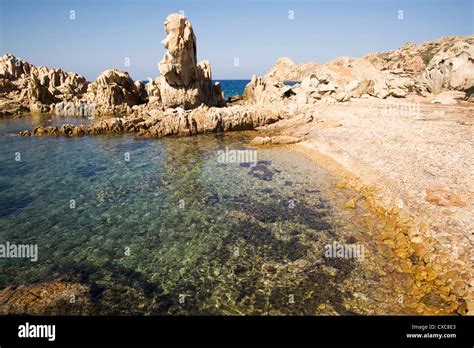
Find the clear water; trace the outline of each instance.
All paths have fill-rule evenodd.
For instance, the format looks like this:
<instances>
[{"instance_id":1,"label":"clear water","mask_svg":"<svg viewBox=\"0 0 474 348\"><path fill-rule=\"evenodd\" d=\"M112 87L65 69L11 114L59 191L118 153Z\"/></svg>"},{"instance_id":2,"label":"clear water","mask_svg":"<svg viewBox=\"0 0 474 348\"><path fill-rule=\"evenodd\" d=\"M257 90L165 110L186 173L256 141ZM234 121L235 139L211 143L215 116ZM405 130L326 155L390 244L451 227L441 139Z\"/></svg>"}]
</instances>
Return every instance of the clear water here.
<instances>
[{"instance_id":1,"label":"clear water","mask_svg":"<svg viewBox=\"0 0 474 348\"><path fill-rule=\"evenodd\" d=\"M251 81L249 80L216 80L212 82L220 82L221 86L221 90L224 92L225 98L240 95L240 97L243 93L247 84ZM293 86L299 83L300 82L285 82L284 84L288 86Z\"/></svg>"},{"instance_id":2,"label":"clear water","mask_svg":"<svg viewBox=\"0 0 474 348\"><path fill-rule=\"evenodd\" d=\"M335 179L302 155L286 147L258 149L258 166L233 163L223 164L218 161L218 150L247 148L249 134L207 135L182 138L148 139L128 135L72 138L60 137L20 137L14 134L20 130L33 128L36 124L52 124L81 122L85 120L26 116L20 119L0 119L0 243L38 244L40 260L1 259L0 287L55 281L82 283L90 287L94 306L91 313L110 314L341 314L388 311L391 300L374 296L384 287L368 257L366 263L353 260L323 258L324 245L334 242L355 243L366 231L365 218L369 214L360 207L354 210L343 208L344 203L353 193L334 189ZM354 292L365 292L364 306L354 304ZM15 153L21 153L21 161L15 161ZM70 200L75 200L75 208L70 207ZM125 161L126 152L130 154L130 161ZM185 294L185 304L178 301Z\"/></svg>"}]
</instances>

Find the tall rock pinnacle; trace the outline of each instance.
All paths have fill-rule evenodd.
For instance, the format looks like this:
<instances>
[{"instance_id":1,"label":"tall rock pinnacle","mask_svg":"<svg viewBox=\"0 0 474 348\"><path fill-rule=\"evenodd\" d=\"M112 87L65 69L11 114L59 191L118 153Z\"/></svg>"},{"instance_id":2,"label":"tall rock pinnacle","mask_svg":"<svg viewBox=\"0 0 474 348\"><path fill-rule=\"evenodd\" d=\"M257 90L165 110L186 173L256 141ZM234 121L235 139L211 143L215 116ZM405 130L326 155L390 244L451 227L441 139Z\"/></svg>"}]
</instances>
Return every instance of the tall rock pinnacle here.
<instances>
[{"instance_id":1,"label":"tall rock pinnacle","mask_svg":"<svg viewBox=\"0 0 474 348\"><path fill-rule=\"evenodd\" d=\"M164 29L167 36L162 42L167 51L158 66L161 75L158 82L160 93L162 103L164 107L175 107L183 105L187 108L193 108L198 106L203 103L210 106L218 106L223 104L223 100L219 85L212 85L212 81L211 70L209 62L205 61L197 63L196 40L191 23L185 16L175 13L168 16L164 24Z\"/></svg>"}]
</instances>

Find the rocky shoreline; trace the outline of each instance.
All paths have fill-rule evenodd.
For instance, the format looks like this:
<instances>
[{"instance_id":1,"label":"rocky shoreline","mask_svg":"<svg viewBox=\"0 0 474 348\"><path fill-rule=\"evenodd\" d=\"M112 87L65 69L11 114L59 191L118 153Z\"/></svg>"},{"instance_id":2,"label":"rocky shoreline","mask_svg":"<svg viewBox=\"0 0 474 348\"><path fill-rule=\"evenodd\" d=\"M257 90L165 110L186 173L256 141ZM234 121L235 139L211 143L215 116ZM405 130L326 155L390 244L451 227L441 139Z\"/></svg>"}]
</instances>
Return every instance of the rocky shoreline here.
<instances>
[{"instance_id":1,"label":"rocky shoreline","mask_svg":"<svg viewBox=\"0 0 474 348\"><path fill-rule=\"evenodd\" d=\"M107 118L101 119L89 125L63 125L59 127L44 127L40 126L31 131L21 131L20 136L38 136L47 135L56 136L60 135L67 136L73 136L128 133L135 133L141 136L157 137L170 136L181 136L215 132L251 130L263 125L271 124L288 116L284 113L269 107L263 108L255 106L247 107L238 105L224 108L211 108L203 105L195 109L189 111L179 108L158 112L152 110L145 113L139 113L123 117Z\"/></svg>"},{"instance_id":2,"label":"rocky shoreline","mask_svg":"<svg viewBox=\"0 0 474 348\"><path fill-rule=\"evenodd\" d=\"M379 215L384 234L368 232L370 238L377 241L386 256L398 259L399 263L393 263L390 275L398 277L406 277L407 288L411 288L410 293L417 301L404 304L421 314L449 314L472 315L473 305L472 261L470 257L474 240L469 232L474 228L472 210L474 194L468 183L472 168L467 159L473 155L471 150L466 152L460 145L470 140L468 130L465 124L474 111L468 104L453 111L448 106L424 105L421 117L426 120L419 122L413 130L408 127L412 121L408 118L397 119L388 117L376 122L373 109L378 107L369 101L362 101L343 108L336 105L329 106L324 114L328 125L315 126L320 120L298 127L294 131L309 132L304 141L295 147L340 178L340 182L335 189L355 189L361 194L348 203L346 207L355 207L362 201ZM439 152L436 156L417 156L417 152L425 153L422 144L433 144L440 133L444 133L446 138L439 142L450 148L444 153ZM450 118L459 122L450 133L446 132L447 125L433 119L430 114L442 111ZM449 165L449 156L457 157L460 164L456 169ZM383 145L375 149L371 144L385 138ZM402 139L404 145L395 150L390 148ZM403 132L412 144L408 143L399 132ZM389 126L383 128L381 121Z\"/></svg>"},{"instance_id":3,"label":"rocky shoreline","mask_svg":"<svg viewBox=\"0 0 474 348\"><path fill-rule=\"evenodd\" d=\"M382 102L390 99L405 100L413 96L430 99L437 103L453 105L463 100L473 100L474 70L472 60L474 56L474 37L448 37L418 45L408 44L396 51L385 53L374 53L361 58L341 57L324 64L309 63L299 65L286 58L282 59L263 77L254 76L246 87L241 99L225 101L219 83L212 84L212 74L209 62L196 62L196 40L191 23L183 15L171 14L165 22L166 37L163 43L167 51L158 66L160 76L147 82L132 80L128 73L113 69L106 70L92 83L79 74L45 67L36 67L9 54L0 57L0 115L20 115L26 112L36 112L54 114L74 114L74 106L80 105L75 114L99 117L93 124L75 127L67 125L57 128L40 128L19 133L24 136L35 135L77 135L131 132L147 136L190 135L200 133L255 129L257 127L304 114L309 118L317 111L319 105L342 103L357 99L376 98ZM300 78L300 83L290 86L284 82ZM116 116L115 120L104 121L101 116Z\"/></svg>"}]
</instances>

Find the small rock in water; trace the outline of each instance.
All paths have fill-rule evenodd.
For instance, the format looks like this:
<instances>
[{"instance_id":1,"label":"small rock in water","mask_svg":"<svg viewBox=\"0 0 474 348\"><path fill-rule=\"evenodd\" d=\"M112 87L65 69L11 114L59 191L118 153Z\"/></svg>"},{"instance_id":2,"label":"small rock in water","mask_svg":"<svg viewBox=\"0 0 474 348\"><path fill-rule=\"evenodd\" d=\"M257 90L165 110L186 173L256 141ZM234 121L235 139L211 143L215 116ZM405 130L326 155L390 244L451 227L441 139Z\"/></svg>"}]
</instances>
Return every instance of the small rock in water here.
<instances>
[{"instance_id":1,"label":"small rock in water","mask_svg":"<svg viewBox=\"0 0 474 348\"><path fill-rule=\"evenodd\" d=\"M278 145L291 144L296 143L301 141L302 139L298 137L286 135L278 135L280 136L267 137L269 136L263 137L257 137L252 140L250 144L255 146L268 145Z\"/></svg>"},{"instance_id":2,"label":"small rock in water","mask_svg":"<svg viewBox=\"0 0 474 348\"><path fill-rule=\"evenodd\" d=\"M355 199L351 199L345 203L345 207L351 209L355 209L356 207L356 201Z\"/></svg>"}]
</instances>

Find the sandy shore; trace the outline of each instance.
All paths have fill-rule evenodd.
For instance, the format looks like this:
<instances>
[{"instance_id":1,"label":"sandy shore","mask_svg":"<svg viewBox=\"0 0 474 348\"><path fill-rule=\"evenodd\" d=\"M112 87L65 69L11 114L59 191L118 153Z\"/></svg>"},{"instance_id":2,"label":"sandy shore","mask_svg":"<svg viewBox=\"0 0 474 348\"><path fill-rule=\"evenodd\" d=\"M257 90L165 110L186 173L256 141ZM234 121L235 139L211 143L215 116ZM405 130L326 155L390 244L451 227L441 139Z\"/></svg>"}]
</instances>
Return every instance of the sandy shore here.
<instances>
[{"instance_id":1,"label":"sandy shore","mask_svg":"<svg viewBox=\"0 0 474 348\"><path fill-rule=\"evenodd\" d=\"M473 211L474 191L474 144L473 139L474 105L468 103L451 106L432 104L427 100L381 102L373 99L360 99L343 104L319 105L313 116L313 121L291 130L308 133L306 140L294 146L334 172L341 177L341 187L355 187L372 206L394 224L388 222L387 235L379 236L383 244L391 246L391 251L402 260L402 271L412 273L414 282L412 294L426 304L417 309L421 313L431 313L429 304L451 303L448 313L458 304L457 313L470 315L474 314L472 266L472 255L474 240L474 215Z\"/></svg>"}]
</instances>

